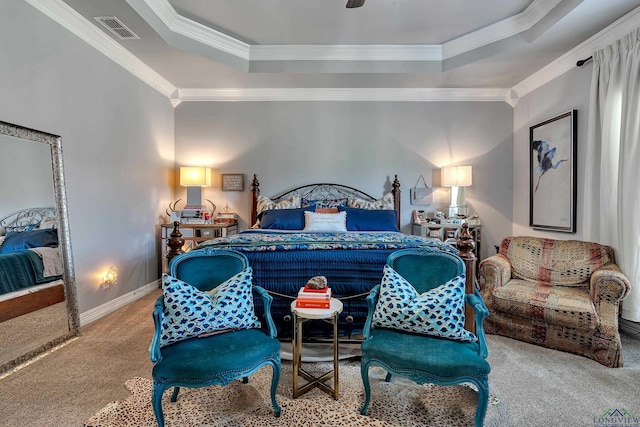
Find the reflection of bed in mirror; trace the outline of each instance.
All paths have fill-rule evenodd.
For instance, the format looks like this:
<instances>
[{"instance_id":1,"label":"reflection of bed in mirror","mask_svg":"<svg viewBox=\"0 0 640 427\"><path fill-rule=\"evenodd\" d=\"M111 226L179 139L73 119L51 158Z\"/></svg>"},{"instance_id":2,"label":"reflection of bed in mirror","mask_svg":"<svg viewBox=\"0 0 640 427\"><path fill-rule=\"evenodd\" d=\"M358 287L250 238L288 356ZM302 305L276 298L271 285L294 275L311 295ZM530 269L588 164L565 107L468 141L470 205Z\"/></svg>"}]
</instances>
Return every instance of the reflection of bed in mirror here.
<instances>
[{"instance_id":1,"label":"reflection of bed in mirror","mask_svg":"<svg viewBox=\"0 0 640 427\"><path fill-rule=\"evenodd\" d=\"M65 300L62 276L63 272L57 233L57 222L54 208L29 208L14 212L0 219L0 322L14 318L61 302Z\"/></svg>"},{"instance_id":2,"label":"reflection of bed in mirror","mask_svg":"<svg viewBox=\"0 0 640 427\"><path fill-rule=\"evenodd\" d=\"M5 122L0 121L0 225L2 232L0 251L0 289L0 319L0 375L78 335L79 331L79 320L65 186L62 146L62 140L60 136ZM44 206L48 208L31 208L35 206ZM29 249L22 246L36 246Z\"/></svg>"}]
</instances>

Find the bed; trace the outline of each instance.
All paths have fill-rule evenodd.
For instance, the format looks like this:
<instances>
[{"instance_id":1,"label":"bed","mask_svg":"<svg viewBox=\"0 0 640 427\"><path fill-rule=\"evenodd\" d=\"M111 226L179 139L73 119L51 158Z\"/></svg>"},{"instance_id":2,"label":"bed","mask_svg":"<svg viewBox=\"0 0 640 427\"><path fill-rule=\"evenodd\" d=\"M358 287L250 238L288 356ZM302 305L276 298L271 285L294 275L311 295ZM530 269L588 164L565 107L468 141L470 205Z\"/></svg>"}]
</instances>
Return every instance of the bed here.
<instances>
[{"instance_id":1,"label":"bed","mask_svg":"<svg viewBox=\"0 0 640 427\"><path fill-rule=\"evenodd\" d=\"M343 338L351 338L360 333L366 320L367 310L365 299L369 291L381 281L384 265L389 254L397 250L407 248L420 248L457 253L457 249L436 239L400 233L400 184L396 176L386 194L379 199L350 186L324 183L304 185L272 197L261 196L257 176L253 175L251 205L252 228L235 235L213 239L202 243L196 250L208 248L223 248L237 250L246 255L253 270L253 283L266 289L274 298L271 310L281 340L291 338L292 329L290 305L300 289L311 277L321 275L326 277L333 296L342 300L344 307L339 319L339 331ZM305 332L308 336L322 336L330 333L324 322L318 321Z\"/></svg>"},{"instance_id":2,"label":"bed","mask_svg":"<svg viewBox=\"0 0 640 427\"><path fill-rule=\"evenodd\" d=\"M0 321L8 320L65 300L62 276L62 264L58 245L57 226L54 208L30 208L14 212L0 219Z\"/></svg>"}]
</instances>

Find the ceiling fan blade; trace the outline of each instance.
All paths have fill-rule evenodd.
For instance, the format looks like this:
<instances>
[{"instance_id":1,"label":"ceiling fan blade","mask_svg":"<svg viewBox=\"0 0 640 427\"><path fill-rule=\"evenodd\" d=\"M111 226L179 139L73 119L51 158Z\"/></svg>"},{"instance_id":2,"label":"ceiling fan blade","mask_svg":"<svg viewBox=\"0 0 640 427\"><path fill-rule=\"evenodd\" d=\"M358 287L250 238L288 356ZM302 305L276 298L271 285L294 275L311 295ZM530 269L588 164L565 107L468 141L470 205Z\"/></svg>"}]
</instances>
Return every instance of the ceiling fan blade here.
<instances>
[{"instance_id":1,"label":"ceiling fan blade","mask_svg":"<svg viewBox=\"0 0 640 427\"><path fill-rule=\"evenodd\" d=\"M365 0L348 0L346 6L346 8L357 8L363 6Z\"/></svg>"}]
</instances>

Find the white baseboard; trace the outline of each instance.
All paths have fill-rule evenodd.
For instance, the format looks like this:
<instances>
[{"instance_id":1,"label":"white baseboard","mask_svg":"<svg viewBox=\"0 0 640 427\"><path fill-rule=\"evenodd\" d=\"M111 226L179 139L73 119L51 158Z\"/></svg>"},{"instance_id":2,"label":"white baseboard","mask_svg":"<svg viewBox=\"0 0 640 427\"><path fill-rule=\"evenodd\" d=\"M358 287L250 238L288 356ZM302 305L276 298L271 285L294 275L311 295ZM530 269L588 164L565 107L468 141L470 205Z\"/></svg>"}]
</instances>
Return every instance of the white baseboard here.
<instances>
[{"instance_id":1,"label":"white baseboard","mask_svg":"<svg viewBox=\"0 0 640 427\"><path fill-rule=\"evenodd\" d=\"M636 338L640 337L640 323L631 321L625 319L619 318L619 329L626 334Z\"/></svg>"},{"instance_id":2,"label":"white baseboard","mask_svg":"<svg viewBox=\"0 0 640 427\"><path fill-rule=\"evenodd\" d=\"M159 280L157 280L148 284L99 306L82 313L80 313L80 327L85 326L122 307L151 293L159 288Z\"/></svg>"}]
</instances>

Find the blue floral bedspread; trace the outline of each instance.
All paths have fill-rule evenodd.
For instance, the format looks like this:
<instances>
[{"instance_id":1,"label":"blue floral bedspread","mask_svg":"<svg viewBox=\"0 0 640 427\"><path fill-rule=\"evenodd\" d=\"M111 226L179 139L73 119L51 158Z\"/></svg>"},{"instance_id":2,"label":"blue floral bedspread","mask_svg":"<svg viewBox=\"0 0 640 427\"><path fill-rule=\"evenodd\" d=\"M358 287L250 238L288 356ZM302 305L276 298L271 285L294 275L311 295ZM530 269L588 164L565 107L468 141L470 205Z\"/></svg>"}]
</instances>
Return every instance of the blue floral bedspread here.
<instances>
[{"instance_id":1,"label":"blue floral bedspread","mask_svg":"<svg viewBox=\"0 0 640 427\"><path fill-rule=\"evenodd\" d=\"M239 234L220 238L202 243L199 247L223 247L245 252L295 250L370 249L397 249L427 247L432 247L452 253L457 253L457 249L440 241L420 236L408 235L396 232L358 232L336 233L312 233L294 232L279 233L248 230Z\"/></svg>"}]
</instances>

